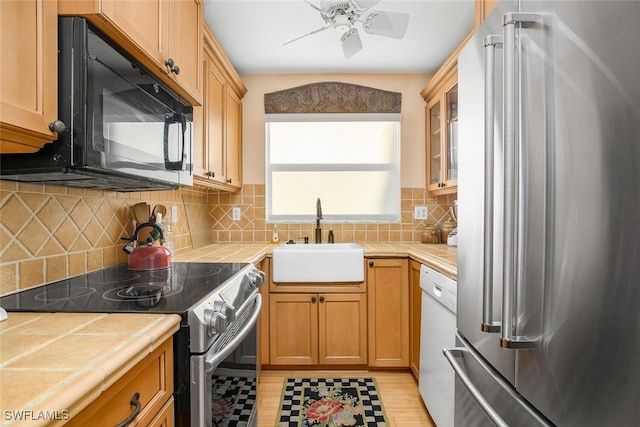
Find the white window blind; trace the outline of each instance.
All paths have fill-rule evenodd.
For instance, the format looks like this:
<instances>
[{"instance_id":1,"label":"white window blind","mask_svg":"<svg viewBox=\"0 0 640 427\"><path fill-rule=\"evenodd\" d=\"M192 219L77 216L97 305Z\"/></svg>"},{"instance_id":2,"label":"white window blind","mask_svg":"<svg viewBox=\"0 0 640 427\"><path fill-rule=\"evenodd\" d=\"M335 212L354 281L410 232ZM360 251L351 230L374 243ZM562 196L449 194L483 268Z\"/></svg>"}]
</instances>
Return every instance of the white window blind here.
<instances>
[{"instance_id":1,"label":"white window blind","mask_svg":"<svg viewBox=\"0 0 640 427\"><path fill-rule=\"evenodd\" d=\"M400 187L399 176L400 114L362 114L267 114L266 127L266 153L267 221L315 221L317 197L321 199L324 221L365 222L400 222Z\"/></svg>"}]
</instances>

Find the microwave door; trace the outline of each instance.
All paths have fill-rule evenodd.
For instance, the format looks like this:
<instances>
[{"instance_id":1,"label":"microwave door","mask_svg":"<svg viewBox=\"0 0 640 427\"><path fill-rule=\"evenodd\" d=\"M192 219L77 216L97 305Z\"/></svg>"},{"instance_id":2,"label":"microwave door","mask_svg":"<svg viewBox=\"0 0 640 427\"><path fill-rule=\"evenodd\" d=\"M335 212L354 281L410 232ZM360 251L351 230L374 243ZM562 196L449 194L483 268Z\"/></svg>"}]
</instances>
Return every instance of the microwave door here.
<instances>
[{"instance_id":1,"label":"microwave door","mask_svg":"<svg viewBox=\"0 0 640 427\"><path fill-rule=\"evenodd\" d=\"M93 57L92 62L93 76L90 114L93 124L93 136L90 149L92 156L91 166L134 176L178 183L178 172L167 167L165 163L166 154L165 143L167 136L166 118L178 114L169 106L146 91L162 92L162 88L152 82L148 76L139 73L131 75L131 63L123 63L121 67L112 61L106 66L99 57Z\"/></svg>"},{"instance_id":2,"label":"microwave door","mask_svg":"<svg viewBox=\"0 0 640 427\"><path fill-rule=\"evenodd\" d=\"M133 173L135 171L165 171L163 151L154 147L154 143L160 146L158 142L164 139L164 125L151 122L114 122L106 124L104 132L103 166L123 172Z\"/></svg>"},{"instance_id":3,"label":"microwave door","mask_svg":"<svg viewBox=\"0 0 640 427\"><path fill-rule=\"evenodd\" d=\"M101 155L104 168L132 175L140 176L140 175L155 179L176 181L177 172L167 169L165 161L165 154L164 145L166 128L164 121L112 121L103 123L103 132L104 136Z\"/></svg>"}]
</instances>

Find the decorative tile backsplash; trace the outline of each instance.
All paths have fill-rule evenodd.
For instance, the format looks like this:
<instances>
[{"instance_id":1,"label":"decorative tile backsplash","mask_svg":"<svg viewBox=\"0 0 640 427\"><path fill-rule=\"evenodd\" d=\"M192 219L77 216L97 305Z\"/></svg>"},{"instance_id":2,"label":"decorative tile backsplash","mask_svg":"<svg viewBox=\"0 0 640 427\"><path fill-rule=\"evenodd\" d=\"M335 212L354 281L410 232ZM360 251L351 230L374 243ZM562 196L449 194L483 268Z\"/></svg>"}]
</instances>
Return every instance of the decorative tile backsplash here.
<instances>
[{"instance_id":1,"label":"decorative tile backsplash","mask_svg":"<svg viewBox=\"0 0 640 427\"><path fill-rule=\"evenodd\" d=\"M207 205L207 191L198 189L169 191L126 193L37 184L28 184L0 181L0 295L58 280L126 262L126 255L122 250L124 243L121 238L133 235L134 227L130 206L142 201L152 204L164 204L170 212L173 205L178 206L178 219L173 228L176 249L191 246L191 242L182 198L201 200L203 210Z\"/></svg>"},{"instance_id":2,"label":"decorative tile backsplash","mask_svg":"<svg viewBox=\"0 0 640 427\"><path fill-rule=\"evenodd\" d=\"M143 200L151 205L164 204L170 213L174 204L178 209L178 219L173 225L175 248L197 247L204 242L235 242L270 241L273 225L265 222L265 184L246 185L235 194L204 189L197 187L172 191L125 193L36 184L28 184L0 181L0 295L6 294L126 262L126 255L122 250L124 243L121 238L133 234L134 226L130 207ZM422 188L403 188L401 194L401 224L359 224L323 222L323 240L326 241L328 230L333 229L336 241L354 241L371 242L382 241L419 242L424 226L449 219L447 212L457 195L433 197ZM315 223L302 224L278 224L280 241L301 240L306 236L313 240ZM428 206L429 220L413 220L413 208L420 205ZM233 221L232 210L236 206L243 212L239 221Z\"/></svg>"},{"instance_id":3,"label":"decorative tile backsplash","mask_svg":"<svg viewBox=\"0 0 640 427\"><path fill-rule=\"evenodd\" d=\"M401 223L397 224L379 223L365 223L359 224L322 221L323 241L326 241L328 230L333 229L336 242L354 241L369 242L385 241L402 242L421 242L422 232L426 224L438 224L449 219L448 211L456 198L456 194L435 197L426 192L425 188L402 188L401 193ZM270 241L274 224L266 224L265 185L244 185L240 192L233 194L220 192L210 195L209 200L210 215L213 219L213 228L214 240L219 242L232 241ZM280 241L285 242L289 240L302 241L306 235L312 242L315 237L315 222L311 223L278 224L278 228ZM415 206L427 206L429 213L428 220L413 220L413 211ZM232 221L232 211L234 207L241 208L242 215L240 221Z\"/></svg>"}]
</instances>

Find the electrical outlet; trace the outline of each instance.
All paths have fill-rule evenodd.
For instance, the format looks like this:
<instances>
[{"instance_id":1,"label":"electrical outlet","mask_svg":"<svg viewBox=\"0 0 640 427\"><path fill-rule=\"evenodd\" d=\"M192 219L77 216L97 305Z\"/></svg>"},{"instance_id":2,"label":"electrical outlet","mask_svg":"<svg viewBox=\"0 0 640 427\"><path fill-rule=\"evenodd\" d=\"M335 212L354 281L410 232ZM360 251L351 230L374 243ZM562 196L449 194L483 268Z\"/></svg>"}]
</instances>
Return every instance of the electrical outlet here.
<instances>
[{"instance_id":1,"label":"electrical outlet","mask_svg":"<svg viewBox=\"0 0 640 427\"><path fill-rule=\"evenodd\" d=\"M237 207L233 207L232 210L232 219L235 221L237 221L241 219L241 208Z\"/></svg>"},{"instance_id":2,"label":"electrical outlet","mask_svg":"<svg viewBox=\"0 0 640 427\"><path fill-rule=\"evenodd\" d=\"M172 205L171 215L170 222L172 223L176 223L178 219L178 206L174 204L175 205Z\"/></svg>"},{"instance_id":3,"label":"electrical outlet","mask_svg":"<svg viewBox=\"0 0 640 427\"><path fill-rule=\"evenodd\" d=\"M414 209L414 219L421 220L426 220L428 217L428 208L425 206L415 206Z\"/></svg>"}]
</instances>

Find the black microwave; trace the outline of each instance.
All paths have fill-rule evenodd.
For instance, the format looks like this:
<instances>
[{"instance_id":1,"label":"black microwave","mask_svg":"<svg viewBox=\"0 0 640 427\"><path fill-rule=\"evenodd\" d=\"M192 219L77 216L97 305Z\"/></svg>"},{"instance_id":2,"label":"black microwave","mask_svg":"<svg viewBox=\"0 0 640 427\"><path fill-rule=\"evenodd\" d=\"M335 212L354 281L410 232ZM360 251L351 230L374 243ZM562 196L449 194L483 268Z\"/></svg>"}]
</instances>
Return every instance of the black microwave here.
<instances>
[{"instance_id":1,"label":"black microwave","mask_svg":"<svg viewBox=\"0 0 640 427\"><path fill-rule=\"evenodd\" d=\"M193 183L193 125L193 108L169 88L84 19L77 17L59 17L58 55L58 114L65 128L58 133L58 140L46 145L34 154L0 154L0 173L2 179L26 182L43 182L61 185L122 191L139 191L173 189Z\"/></svg>"}]
</instances>

